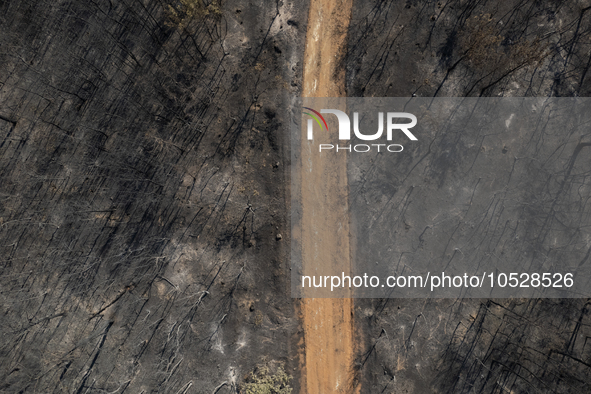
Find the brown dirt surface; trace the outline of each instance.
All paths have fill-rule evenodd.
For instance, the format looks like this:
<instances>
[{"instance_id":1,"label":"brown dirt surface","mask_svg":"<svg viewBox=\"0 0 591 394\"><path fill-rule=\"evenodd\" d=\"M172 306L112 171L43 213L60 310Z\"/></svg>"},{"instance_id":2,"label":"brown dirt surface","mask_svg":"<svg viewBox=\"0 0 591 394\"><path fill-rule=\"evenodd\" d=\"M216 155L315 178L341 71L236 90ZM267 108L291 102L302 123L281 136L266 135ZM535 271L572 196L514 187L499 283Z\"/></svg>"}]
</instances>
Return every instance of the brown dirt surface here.
<instances>
[{"instance_id":1,"label":"brown dirt surface","mask_svg":"<svg viewBox=\"0 0 591 394\"><path fill-rule=\"evenodd\" d=\"M302 178L302 255L304 272L318 274L319 270L334 271L335 267L350 267L347 193L348 189L345 157L339 160L310 154L305 148L301 158L311 164L311 171ZM350 393L359 392L352 368L354 357L353 322L353 299L305 298L301 304L301 316L304 328L304 353L302 357L302 393ZM306 42L303 84L303 97L337 97L345 95L345 69L342 65L346 47L346 34L351 15L352 1L321 0L311 2L310 7Z\"/></svg>"}]
</instances>

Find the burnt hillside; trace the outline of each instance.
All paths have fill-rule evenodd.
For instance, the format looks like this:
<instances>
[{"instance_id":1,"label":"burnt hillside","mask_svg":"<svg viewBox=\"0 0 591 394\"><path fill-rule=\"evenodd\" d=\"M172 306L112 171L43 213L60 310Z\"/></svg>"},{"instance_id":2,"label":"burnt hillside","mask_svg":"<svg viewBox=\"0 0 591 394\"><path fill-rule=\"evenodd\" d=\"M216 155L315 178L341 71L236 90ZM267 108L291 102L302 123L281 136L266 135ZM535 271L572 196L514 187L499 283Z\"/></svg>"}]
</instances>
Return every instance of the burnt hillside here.
<instances>
[{"instance_id":1,"label":"burnt hillside","mask_svg":"<svg viewBox=\"0 0 591 394\"><path fill-rule=\"evenodd\" d=\"M290 298L289 267L289 125L292 107L300 95L309 2L280 0L168 1L162 0L30 1L0 0L0 393L237 393L262 364L274 371L282 364L296 393L300 390L302 331L298 317L298 301ZM590 96L591 90L591 3L587 0L566 1L414 0L358 0L354 2L343 64L347 95L364 97L529 96ZM355 379L361 382L362 393L590 393L591 321L587 300L433 300L355 299L356 350Z\"/></svg>"},{"instance_id":2,"label":"burnt hillside","mask_svg":"<svg viewBox=\"0 0 591 394\"><path fill-rule=\"evenodd\" d=\"M586 97L591 95L591 3L587 1L467 1L383 1L355 2L349 35L349 49L347 61L347 88L349 96L418 97L474 96L481 97ZM384 393L581 393L590 391L591 351L588 340L591 335L591 317L587 299L419 300L366 300L357 300L357 323L365 341L363 354L359 355L357 366L359 378L369 392ZM459 149L453 149L460 136L448 135L436 141L447 148L430 147L424 158L432 175L463 172L451 164L467 160ZM530 219L534 222L546 203L556 207L561 195L544 184L542 198L533 197L527 201L531 206ZM487 238L495 239L502 230L491 225L502 217L504 207L512 204L500 194L484 236L476 236L472 247ZM480 148L492 158L513 155L518 151L482 138ZM589 174L582 168L577 179L557 173L563 183L576 190L588 190ZM577 234L584 234L589 224L589 208L585 205L572 211L582 220ZM460 222L452 226L444 240L452 248L457 246L453 233L465 223ZM560 248L540 248L532 245L535 254L549 256ZM591 141L589 130L581 130L581 145ZM390 180L392 189L402 188L401 176ZM455 156L445 160L445 149L451 149ZM392 227L404 228L407 222L392 223ZM581 192L581 201L588 201L588 192ZM589 151L580 150L583 159L588 160ZM441 258L449 262L453 257L451 252ZM550 144L545 135L539 145ZM436 179L425 175L425 184ZM495 165L487 171L494 177ZM566 155L578 155L577 148ZM460 257L461 249L452 252Z\"/></svg>"},{"instance_id":3,"label":"burnt hillside","mask_svg":"<svg viewBox=\"0 0 591 394\"><path fill-rule=\"evenodd\" d=\"M291 98L298 95L305 8L279 2L226 1L221 9L173 18L165 1L48 1L0 1L0 392L138 393L142 392L185 393L233 392L259 362L288 361L290 338L297 327L288 291L286 250L276 234L287 234L283 128Z\"/></svg>"}]
</instances>

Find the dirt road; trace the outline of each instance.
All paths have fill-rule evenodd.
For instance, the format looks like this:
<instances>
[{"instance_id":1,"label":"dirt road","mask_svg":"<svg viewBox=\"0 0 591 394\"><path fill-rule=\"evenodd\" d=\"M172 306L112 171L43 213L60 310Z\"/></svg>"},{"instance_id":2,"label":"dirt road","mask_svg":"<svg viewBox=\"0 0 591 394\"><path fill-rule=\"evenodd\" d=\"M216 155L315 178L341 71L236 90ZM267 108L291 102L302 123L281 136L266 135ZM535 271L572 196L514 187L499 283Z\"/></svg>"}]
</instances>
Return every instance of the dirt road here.
<instances>
[{"instance_id":1,"label":"dirt road","mask_svg":"<svg viewBox=\"0 0 591 394\"><path fill-rule=\"evenodd\" d=\"M349 230L347 198L348 190L345 155L338 159L333 156L310 155L306 149L302 149L302 159L312 166L302 180L302 249L303 269L305 273L318 273L319 268L328 272L335 267L350 267L349 242ZM353 299L303 299L301 306L301 315L304 327L305 352L302 356L302 393L313 394L360 392L352 371L354 352L353 329ZM336 97L345 96L345 71L342 63L346 47L346 36L351 14L352 0L312 0L310 5L306 43L303 81L305 97Z\"/></svg>"}]
</instances>

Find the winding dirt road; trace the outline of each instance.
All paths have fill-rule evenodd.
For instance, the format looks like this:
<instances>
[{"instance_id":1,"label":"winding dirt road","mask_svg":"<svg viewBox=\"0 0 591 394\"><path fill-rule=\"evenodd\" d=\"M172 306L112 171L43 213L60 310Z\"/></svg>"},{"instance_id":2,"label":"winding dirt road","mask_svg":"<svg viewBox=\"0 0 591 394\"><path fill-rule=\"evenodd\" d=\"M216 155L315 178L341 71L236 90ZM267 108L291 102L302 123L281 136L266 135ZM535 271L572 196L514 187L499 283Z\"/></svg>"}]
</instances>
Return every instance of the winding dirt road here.
<instances>
[{"instance_id":1,"label":"winding dirt road","mask_svg":"<svg viewBox=\"0 0 591 394\"><path fill-rule=\"evenodd\" d=\"M338 158L333 155L311 155L304 146L307 142L302 140L302 158L310 168L302 179L302 248L303 270L305 274L319 274L319 269L325 273L350 267L349 227L347 198L348 190L345 154ZM353 328L353 299L304 298L301 305L301 317L303 322L305 347L302 357L302 394L357 393L359 389L353 370L354 351ZM310 4L306 42L303 84L304 97L345 97L345 70L343 64L346 47L346 38L351 14L352 0L312 0ZM319 138L331 138L326 135Z\"/></svg>"}]
</instances>

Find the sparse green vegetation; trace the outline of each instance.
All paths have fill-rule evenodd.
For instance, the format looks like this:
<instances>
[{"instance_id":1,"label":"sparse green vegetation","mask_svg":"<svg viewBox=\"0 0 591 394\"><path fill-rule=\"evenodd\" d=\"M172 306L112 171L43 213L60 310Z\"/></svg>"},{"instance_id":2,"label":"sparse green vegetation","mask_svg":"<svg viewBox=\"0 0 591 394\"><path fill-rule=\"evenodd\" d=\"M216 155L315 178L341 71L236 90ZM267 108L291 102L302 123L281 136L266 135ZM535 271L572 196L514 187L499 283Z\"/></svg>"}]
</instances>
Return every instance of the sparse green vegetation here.
<instances>
[{"instance_id":1,"label":"sparse green vegetation","mask_svg":"<svg viewBox=\"0 0 591 394\"><path fill-rule=\"evenodd\" d=\"M267 364L256 368L247 378L242 393L247 394L288 394L292 393L292 388L288 385L292 378L292 377L285 372L282 366L277 366L273 372Z\"/></svg>"}]
</instances>

